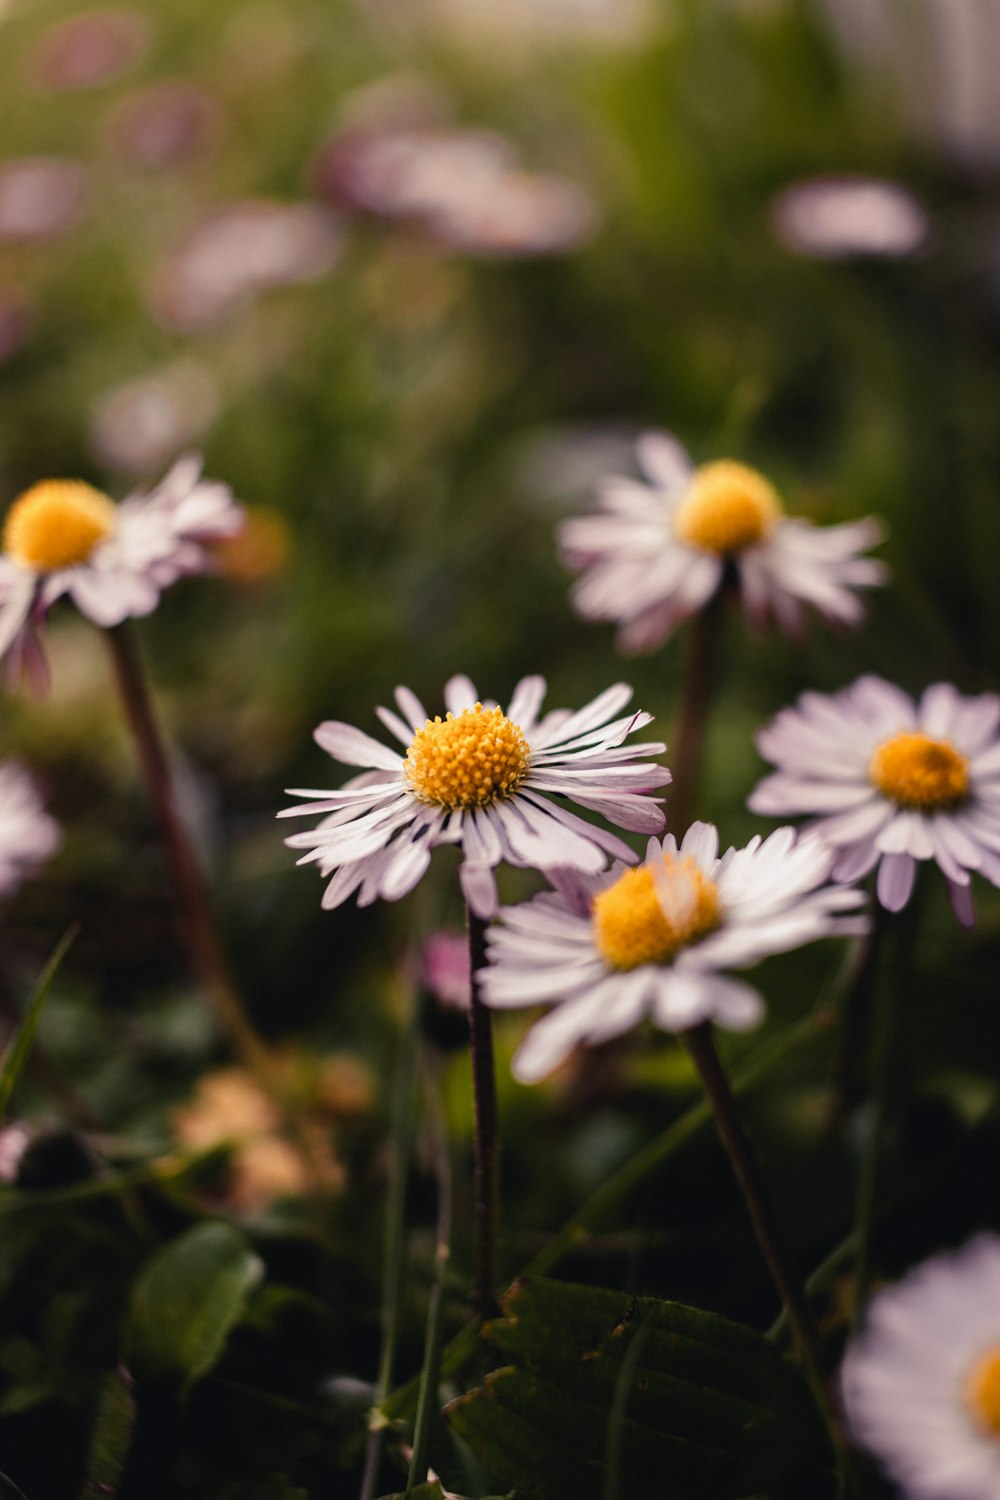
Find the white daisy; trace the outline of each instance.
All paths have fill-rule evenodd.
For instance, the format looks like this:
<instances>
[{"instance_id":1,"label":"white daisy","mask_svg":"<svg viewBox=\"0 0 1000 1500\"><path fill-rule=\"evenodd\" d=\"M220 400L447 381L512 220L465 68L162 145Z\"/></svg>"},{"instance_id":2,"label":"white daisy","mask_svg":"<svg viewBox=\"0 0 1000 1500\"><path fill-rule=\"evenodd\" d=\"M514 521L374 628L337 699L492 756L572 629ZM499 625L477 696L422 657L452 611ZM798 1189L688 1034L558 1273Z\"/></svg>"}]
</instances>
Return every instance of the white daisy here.
<instances>
[{"instance_id":1,"label":"white daisy","mask_svg":"<svg viewBox=\"0 0 1000 1500\"><path fill-rule=\"evenodd\" d=\"M720 460L695 468L679 443L663 432L646 432L637 443L637 460L645 481L616 476L604 481L598 513L562 522L558 539L564 563L581 574L571 594L577 611L589 619L620 621L619 644L625 651L640 652L654 648L667 638L678 622L697 612L715 596L729 570L738 582L744 607L753 626L763 626L770 617L791 634L802 629L807 605L837 624L857 625L864 612L854 590L884 582L884 564L858 555L879 541L882 531L874 518L824 528L785 516L777 491L763 475L739 462Z\"/></svg>"},{"instance_id":2,"label":"white daisy","mask_svg":"<svg viewBox=\"0 0 1000 1500\"><path fill-rule=\"evenodd\" d=\"M935 859L947 879L956 916L968 925L973 918L969 879L973 869L1000 886L1000 697L990 693L966 698L945 682L928 687L917 704L898 688L875 676L864 676L835 696L807 692L756 735L758 750L779 769L758 785L748 802L754 812L779 816L813 814L807 826L836 848L835 880L857 881L878 864L877 893L882 906L897 912L910 900L917 861Z\"/></svg>"},{"instance_id":3,"label":"white daisy","mask_svg":"<svg viewBox=\"0 0 1000 1500\"><path fill-rule=\"evenodd\" d=\"M492 702L481 703L470 679L456 675L445 686L446 717L430 718L412 691L396 688L398 713L379 707L378 717L406 748L404 755L344 723L326 722L315 731L316 741L336 759L366 769L339 791L292 790L289 794L309 799L306 805L285 810L279 816L326 814L316 828L286 840L290 847L307 850L299 863L317 862L324 876L336 872L324 894L323 907L334 908L357 891L359 905L402 897L416 885L427 867L433 847L449 843L462 845L461 884L471 908L484 919L496 913L497 899L493 868L502 861L525 868L564 866L593 873L605 868L608 855L631 862L636 856L614 834L588 823L551 799L562 795L632 831L657 832L665 822L657 799L645 794L671 780L669 771L647 759L665 749L661 743L623 744L627 737L650 722L649 714L634 712L618 717L633 694L628 685L616 684L580 711L558 710L539 718L545 680L535 675L518 683L506 713Z\"/></svg>"},{"instance_id":4,"label":"white daisy","mask_svg":"<svg viewBox=\"0 0 1000 1500\"><path fill-rule=\"evenodd\" d=\"M815 838L797 839L790 827L718 857L718 832L710 823L694 823L678 846L672 834L649 843L645 864L628 871L617 865L601 876L576 877L561 871L550 877L558 889L502 913L503 924L488 933L490 966L480 973L484 1000L493 1007L514 1008L558 1001L557 1007L533 1027L516 1057L513 1070L522 1081L536 1081L557 1066L578 1043L601 1043L626 1031L648 1016L661 1029L676 1033L710 1020L737 1031L754 1026L763 1014L763 1000L753 988L721 971L752 966L764 957L828 935L863 932L865 919L840 915L858 909L864 898L858 891L825 885L832 860L828 848Z\"/></svg>"},{"instance_id":5,"label":"white daisy","mask_svg":"<svg viewBox=\"0 0 1000 1500\"><path fill-rule=\"evenodd\" d=\"M204 543L235 534L243 524L243 514L226 485L201 479L201 460L191 454L178 460L158 486L149 492L135 491L119 505L81 480L55 480L38 482L15 500L4 520L0 558L0 659L6 658L12 671L38 676L44 668L37 631L53 603L67 593L81 611L101 627L115 626L128 617L148 614L156 607L161 591L182 576L203 571L208 564Z\"/></svg>"},{"instance_id":6,"label":"white daisy","mask_svg":"<svg viewBox=\"0 0 1000 1500\"><path fill-rule=\"evenodd\" d=\"M877 1455L912 1500L991 1500L1000 1494L1000 1237L983 1233L959 1250L936 1256L914 1269L900 1283L877 1292L868 1306L864 1330L847 1350L842 1372L842 1391L849 1424L857 1439Z\"/></svg>"},{"instance_id":7,"label":"white daisy","mask_svg":"<svg viewBox=\"0 0 1000 1500\"><path fill-rule=\"evenodd\" d=\"M34 780L22 766L14 762L0 763L0 898L12 895L27 876L57 850L61 841L61 833L58 825L45 811Z\"/></svg>"}]
</instances>

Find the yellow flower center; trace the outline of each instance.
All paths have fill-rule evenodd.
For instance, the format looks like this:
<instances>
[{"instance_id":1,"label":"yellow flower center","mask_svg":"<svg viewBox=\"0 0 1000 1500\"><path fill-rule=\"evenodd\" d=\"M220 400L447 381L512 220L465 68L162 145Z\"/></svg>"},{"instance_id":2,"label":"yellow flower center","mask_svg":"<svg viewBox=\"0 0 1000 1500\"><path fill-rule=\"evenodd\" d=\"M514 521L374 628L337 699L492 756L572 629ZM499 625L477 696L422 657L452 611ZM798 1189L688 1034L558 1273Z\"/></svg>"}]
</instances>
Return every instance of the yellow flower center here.
<instances>
[{"instance_id":1,"label":"yellow flower center","mask_svg":"<svg viewBox=\"0 0 1000 1500\"><path fill-rule=\"evenodd\" d=\"M690 857L681 858L664 853L661 862L625 871L614 883L596 896L591 907L595 943L604 960L614 969L629 970L646 963L667 963L680 948L697 942L719 925L721 914L717 886L706 877Z\"/></svg>"},{"instance_id":2,"label":"yellow flower center","mask_svg":"<svg viewBox=\"0 0 1000 1500\"><path fill-rule=\"evenodd\" d=\"M876 789L902 807L927 811L954 806L966 796L969 784L968 761L948 741L935 739L919 732L903 731L876 747L869 763L869 779Z\"/></svg>"},{"instance_id":3,"label":"yellow flower center","mask_svg":"<svg viewBox=\"0 0 1000 1500\"><path fill-rule=\"evenodd\" d=\"M758 471L735 461L721 460L705 465L696 470L673 520L675 533L681 541L693 547L721 555L740 552L767 537L783 513L782 505L774 486Z\"/></svg>"},{"instance_id":4,"label":"yellow flower center","mask_svg":"<svg viewBox=\"0 0 1000 1500\"><path fill-rule=\"evenodd\" d=\"M74 480L49 480L35 484L16 499L8 512L3 531L3 550L18 563L37 572L48 572L76 565L87 560L96 546L114 530L116 517L115 506L110 499L86 483Z\"/></svg>"},{"instance_id":5,"label":"yellow flower center","mask_svg":"<svg viewBox=\"0 0 1000 1500\"><path fill-rule=\"evenodd\" d=\"M965 1385L965 1399L968 1407L979 1426L992 1437L1000 1439L1000 1345L994 1345L976 1361L967 1377Z\"/></svg>"},{"instance_id":6,"label":"yellow flower center","mask_svg":"<svg viewBox=\"0 0 1000 1500\"><path fill-rule=\"evenodd\" d=\"M449 809L485 806L515 793L528 771L530 748L520 727L505 716L500 708L486 709L479 703L454 716L449 712L443 720L439 715L417 732L406 754L405 772L417 800Z\"/></svg>"}]
</instances>

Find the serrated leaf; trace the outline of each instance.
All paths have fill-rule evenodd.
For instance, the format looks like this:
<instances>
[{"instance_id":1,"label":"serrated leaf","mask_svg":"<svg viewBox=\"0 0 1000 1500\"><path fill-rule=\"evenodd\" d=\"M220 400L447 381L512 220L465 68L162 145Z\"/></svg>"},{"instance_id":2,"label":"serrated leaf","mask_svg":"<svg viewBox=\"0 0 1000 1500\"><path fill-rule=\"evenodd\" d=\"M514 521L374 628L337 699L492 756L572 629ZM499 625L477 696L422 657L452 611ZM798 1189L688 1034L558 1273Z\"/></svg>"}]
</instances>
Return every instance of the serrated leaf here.
<instances>
[{"instance_id":1,"label":"serrated leaf","mask_svg":"<svg viewBox=\"0 0 1000 1500\"><path fill-rule=\"evenodd\" d=\"M96 1500L100 1497L110 1500L117 1492L131 1444L136 1412L131 1378L123 1368L108 1374L102 1383L87 1462L87 1478L81 1492L81 1500Z\"/></svg>"},{"instance_id":2,"label":"serrated leaf","mask_svg":"<svg viewBox=\"0 0 1000 1500\"><path fill-rule=\"evenodd\" d=\"M264 1266L244 1235L228 1223L199 1223L159 1252L144 1268L133 1286L131 1315L132 1363L138 1377L150 1379L179 1379L186 1389L209 1372L219 1358L231 1330L243 1312L250 1293L263 1279Z\"/></svg>"},{"instance_id":3,"label":"serrated leaf","mask_svg":"<svg viewBox=\"0 0 1000 1500\"><path fill-rule=\"evenodd\" d=\"M623 1494L642 1493L644 1500L726 1500L767 1486L793 1467L814 1431L814 1419L802 1385L760 1334L720 1317L675 1303L538 1279L516 1283L504 1300L505 1317L488 1326L484 1333L510 1362L448 1408L449 1421L495 1479L536 1500L597 1500L608 1488L609 1413L622 1412L613 1445L615 1477Z\"/></svg>"}]
</instances>

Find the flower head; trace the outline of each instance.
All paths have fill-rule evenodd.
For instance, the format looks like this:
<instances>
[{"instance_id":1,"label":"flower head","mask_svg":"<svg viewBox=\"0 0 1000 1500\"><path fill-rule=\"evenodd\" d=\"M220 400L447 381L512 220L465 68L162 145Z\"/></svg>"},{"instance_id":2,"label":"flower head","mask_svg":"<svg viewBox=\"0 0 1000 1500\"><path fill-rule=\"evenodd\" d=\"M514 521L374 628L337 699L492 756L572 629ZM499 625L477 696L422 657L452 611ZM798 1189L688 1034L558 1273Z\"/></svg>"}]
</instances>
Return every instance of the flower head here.
<instances>
[{"instance_id":1,"label":"flower head","mask_svg":"<svg viewBox=\"0 0 1000 1500\"><path fill-rule=\"evenodd\" d=\"M556 1067L578 1043L601 1043L632 1028L647 1016L661 1029L677 1032L710 1020L737 1031L755 1025L763 1013L763 1000L753 988L723 971L751 966L764 957L830 935L863 931L863 919L842 914L856 911L863 899L859 892L826 885L832 858L818 839L796 837L789 827L718 857L718 831L708 823L694 823L678 846L673 836L649 842L645 864L631 870L618 865L598 876L557 874L557 889L501 913L504 922L488 935L490 966L480 974L485 1002L501 1009L558 1001L556 1007L533 1027L514 1061L515 1074L524 1081L535 1081Z\"/></svg>"},{"instance_id":2,"label":"flower head","mask_svg":"<svg viewBox=\"0 0 1000 1500\"><path fill-rule=\"evenodd\" d=\"M720 588L728 568L738 580L742 601L752 624L762 626L770 617L793 634L802 628L807 605L834 622L855 625L864 612L854 590L883 582L883 564L858 555L881 538L874 518L824 528L786 516L777 490L761 473L741 463L724 459L695 468L679 444L665 433L649 432L638 441L637 457L645 482L616 476L604 482L599 513L562 522L558 536L564 562L581 575L573 590L574 606L587 618L620 622L619 643L625 651L640 652L661 644L679 622L705 606Z\"/></svg>"},{"instance_id":3,"label":"flower head","mask_svg":"<svg viewBox=\"0 0 1000 1500\"><path fill-rule=\"evenodd\" d=\"M947 879L957 917L968 925L972 920L970 873L975 869L1000 886L1000 697L987 693L971 699L944 682L929 687L916 703L898 688L878 677L864 676L835 696L804 693L795 706L784 710L756 736L760 753L779 768L759 784L749 800L754 812L779 816L812 814L808 827L836 849L833 878L852 882L878 866L877 891L880 904L895 912L907 904L912 890L917 861L935 859Z\"/></svg>"},{"instance_id":4,"label":"flower head","mask_svg":"<svg viewBox=\"0 0 1000 1500\"><path fill-rule=\"evenodd\" d=\"M15 762L0 763L0 898L12 895L28 874L57 851L61 841L60 826L45 812L34 781L26 770Z\"/></svg>"},{"instance_id":5,"label":"flower head","mask_svg":"<svg viewBox=\"0 0 1000 1500\"><path fill-rule=\"evenodd\" d=\"M13 501L3 524L0 558L0 659L7 658L12 668L39 677L45 671L36 632L52 604L66 593L93 622L109 628L129 617L149 614L157 605L161 591L185 575L203 571L208 563L204 543L234 534L243 525L243 514L226 485L200 479L200 459L189 456L179 459L158 486L148 493L135 492L119 505L88 484L78 480L46 480L34 485Z\"/></svg>"},{"instance_id":6,"label":"flower head","mask_svg":"<svg viewBox=\"0 0 1000 1500\"><path fill-rule=\"evenodd\" d=\"M299 863L315 862L331 879L323 899L323 907L334 908L357 891L359 904L401 897L415 886L428 866L432 849L441 844L462 845L462 885L471 907L483 918L495 914L497 900L493 868L501 862L528 868L568 867L594 873L604 868L608 856L629 861L635 857L621 840L553 801L553 795L565 797L629 830L649 832L661 829L664 816L649 792L671 780L669 771L645 758L664 751L662 743L624 744L629 734L651 722L648 713L620 713L633 694L625 684L616 684L580 711L558 710L538 717L546 685L541 677L527 677L518 684L506 712L493 702L481 702L470 679L456 675L445 687L446 715L431 718L409 689L396 689L397 713L380 707L378 716L407 749L401 754L342 722L321 723L314 737L334 758L365 769L339 791L292 790L290 794L308 799L303 806L287 809L278 816L325 815L316 828L288 839L289 846L306 850Z\"/></svg>"},{"instance_id":7,"label":"flower head","mask_svg":"<svg viewBox=\"0 0 1000 1500\"><path fill-rule=\"evenodd\" d=\"M881 1459L912 1500L984 1500L1000 1493L1000 1237L982 1234L961 1249L932 1258L909 1273L899 1284L880 1290L870 1301L863 1330L847 1351L842 1372L842 1389L849 1424L856 1437Z\"/></svg>"}]
</instances>

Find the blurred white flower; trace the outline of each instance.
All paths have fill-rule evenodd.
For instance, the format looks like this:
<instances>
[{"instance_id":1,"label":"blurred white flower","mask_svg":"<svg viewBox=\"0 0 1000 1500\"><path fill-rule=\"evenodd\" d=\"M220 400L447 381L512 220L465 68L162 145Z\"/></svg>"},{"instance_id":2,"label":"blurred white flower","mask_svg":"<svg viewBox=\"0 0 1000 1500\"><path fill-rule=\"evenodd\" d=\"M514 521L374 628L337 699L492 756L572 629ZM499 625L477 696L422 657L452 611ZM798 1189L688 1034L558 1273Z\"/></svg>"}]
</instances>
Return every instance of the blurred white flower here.
<instances>
[{"instance_id":1,"label":"blurred white flower","mask_svg":"<svg viewBox=\"0 0 1000 1500\"><path fill-rule=\"evenodd\" d=\"M155 372L123 384L101 395L96 402L90 426L91 446L103 463L121 472L137 476L156 471L176 455L178 451L203 434L217 415L219 400L216 386L210 371L192 359L179 359Z\"/></svg>"},{"instance_id":2,"label":"blurred white flower","mask_svg":"<svg viewBox=\"0 0 1000 1500\"><path fill-rule=\"evenodd\" d=\"M858 555L880 539L880 525L872 518L823 528L785 514L776 490L762 474L743 464L723 459L695 468L678 442L665 433L648 432L637 441L637 456L643 480L612 476L602 484L599 512L563 522L557 531L564 563L582 574L571 593L576 610L589 619L619 621L619 645L635 653L656 647L684 620L710 603L730 570L739 585L743 606L752 624L760 627L771 617L790 634L801 631L808 605L832 622L856 626L864 612L854 590L884 582L884 564Z\"/></svg>"},{"instance_id":3,"label":"blurred white flower","mask_svg":"<svg viewBox=\"0 0 1000 1500\"><path fill-rule=\"evenodd\" d=\"M860 892L826 884L833 857L819 839L797 837L790 827L718 857L718 832L710 823L694 823L678 846L673 834L649 843L645 863L632 870L618 865L601 874L576 875L566 870L549 876L558 889L501 912L502 924L488 933L489 967L480 973L483 997L488 1005L506 1009L557 1003L530 1031L514 1061L514 1073L524 1082L536 1081L558 1066L577 1044L604 1042L633 1028L647 1017L662 1030L679 1032L709 1020L738 1031L755 1025L763 1015L763 1002L756 990L723 971L752 966L765 957L828 936L863 932L867 921L854 915L864 899Z\"/></svg>"},{"instance_id":4,"label":"blurred white flower","mask_svg":"<svg viewBox=\"0 0 1000 1500\"><path fill-rule=\"evenodd\" d=\"M1000 1237L982 1234L960 1249L936 1256L913 1269L901 1282L878 1291L869 1302L862 1332L847 1349L842 1371L842 1391L849 1426L856 1439L878 1456L910 1500L989 1500L1000 1494Z\"/></svg>"},{"instance_id":5,"label":"blurred white flower","mask_svg":"<svg viewBox=\"0 0 1000 1500\"><path fill-rule=\"evenodd\" d=\"M617 717L633 695L628 685L616 684L579 711L557 710L538 718L546 686L542 677L526 677L516 687L506 714L495 704L481 702L470 679L456 675L445 686L446 717L430 719L420 701L406 687L395 690L399 714L379 707L378 717L406 748L403 755L347 724L327 721L314 732L318 744L336 759L364 770L339 791L289 789L291 795L308 799L303 806L283 810L278 817L324 814L318 827L285 840L290 847L307 850L298 863L316 862L324 876L334 874L322 899L324 908L335 908L357 891L359 905L398 899L414 888L428 867L432 849L443 844L461 844L463 856L460 878L468 904L481 917L492 917L498 905L493 868L502 862L525 868L568 867L593 872L603 869L609 856L629 861L635 857L626 844L603 828L589 823L551 799L562 796L628 830L652 832L664 826L659 800L646 794L670 781L670 772L645 758L666 749L659 743L624 744L628 736L651 722L648 714L636 712Z\"/></svg>"},{"instance_id":6,"label":"blurred white flower","mask_svg":"<svg viewBox=\"0 0 1000 1500\"><path fill-rule=\"evenodd\" d=\"M899 911L911 897L917 861L934 859L947 879L956 917L968 926L973 919L969 872L975 870L1000 886L1000 697L990 693L966 698L945 682L929 687L917 703L887 680L865 675L835 696L807 692L755 736L758 750L779 769L760 783L748 801L753 812L777 816L811 814L807 827L837 850L834 879L856 881L878 865L877 899L889 910Z\"/></svg>"},{"instance_id":7,"label":"blurred white flower","mask_svg":"<svg viewBox=\"0 0 1000 1500\"><path fill-rule=\"evenodd\" d=\"M136 64L147 51L153 29L148 18L135 9L110 7L84 12L53 25L44 33L31 60L32 72L37 85L55 91L92 87L111 81Z\"/></svg>"},{"instance_id":8,"label":"blurred white flower","mask_svg":"<svg viewBox=\"0 0 1000 1500\"><path fill-rule=\"evenodd\" d=\"M161 269L152 292L152 308L159 323L173 331L192 333L215 327L248 302L268 290L316 280L329 270L339 256L343 235L337 217L317 204L246 200L222 207L202 221Z\"/></svg>"},{"instance_id":9,"label":"blurred white flower","mask_svg":"<svg viewBox=\"0 0 1000 1500\"><path fill-rule=\"evenodd\" d=\"M827 259L862 257L889 259L911 256L925 246L929 235L929 218L919 201L901 185L884 179L846 175L816 178L792 184L778 195L771 207L771 221L777 238L799 254Z\"/></svg>"},{"instance_id":10,"label":"blurred white flower","mask_svg":"<svg viewBox=\"0 0 1000 1500\"><path fill-rule=\"evenodd\" d=\"M106 495L79 480L50 480L37 483L13 501L4 521L0 559L0 659L6 658L11 676L24 675L41 687L46 679L38 632L51 605L68 594L83 614L102 627L115 626L128 617L149 614L156 606L162 591L181 577L204 571L208 562L205 543L235 533L243 523L243 514L226 485L201 479L201 459L190 454L177 461L157 487L148 492L135 491L117 506Z\"/></svg>"},{"instance_id":11,"label":"blurred white flower","mask_svg":"<svg viewBox=\"0 0 1000 1500\"><path fill-rule=\"evenodd\" d=\"M38 241L61 235L76 225L83 213L86 199L86 175L81 165L68 159L38 155L0 163L0 241Z\"/></svg>"},{"instance_id":12,"label":"blurred white flower","mask_svg":"<svg viewBox=\"0 0 1000 1500\"><path fill-rule=\"evenodd\" d=\"M61 834L58 824L46 813L34 780L20 764L0 761L0 897L10 897L33 871L55 853L61 842Z\"/></svg>"}]
</instances>

